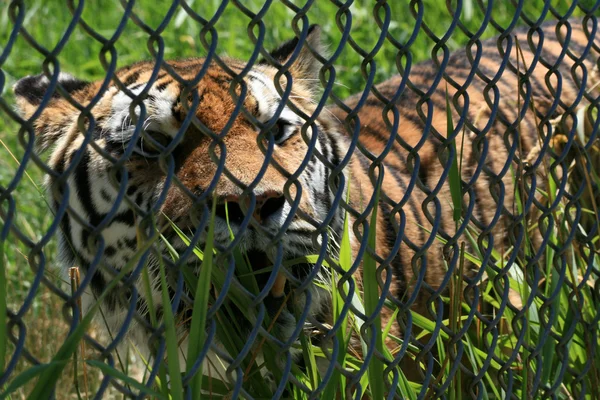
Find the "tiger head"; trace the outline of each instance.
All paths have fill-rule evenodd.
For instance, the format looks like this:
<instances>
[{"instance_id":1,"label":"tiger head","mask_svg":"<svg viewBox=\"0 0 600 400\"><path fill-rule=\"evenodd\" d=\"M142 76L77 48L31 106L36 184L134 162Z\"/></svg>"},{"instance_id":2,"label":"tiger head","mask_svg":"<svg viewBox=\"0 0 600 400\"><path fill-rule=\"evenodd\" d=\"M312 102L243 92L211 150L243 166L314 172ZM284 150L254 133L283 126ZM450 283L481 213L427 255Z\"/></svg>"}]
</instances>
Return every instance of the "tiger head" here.
<instances>
[{"instance_id":1,"label":"tiger head","mask_svg":"<svg viewBox=\"0 0 600 400\"><path fill-rule=\"evenodd\" d=\"M178 227L202 248L205 238L208 213L215 206L214 244L222 250L235 243L248 257L254 269L264 269L275 262L318 253L333 244L326 237L329 232L341 232L343 219L342 211L331 205L344 198L339 176L331 175L344 153L344 144L334 129L335 123L317 101L320 64L315 54L323 53L318 28L311 27L303 44L296 38L270 53L270 62L262 61L250 67L240 61L225 59L221 62L197 58L164 63L140 62L117 71L114 79L88 83L64 73L25 77L13 87L25 128L34 136L39 150L52 149L49 164L53 171L47 182L61 226L63 262L88 267L100 254L103 266L96 271L90 285L93 292L98 295L111 277L106 267L119 270L132 258L138 247L138 230L145 215L154 217L159 229L181 254L191 253L173 226ZM263 275L260 285L270 285L271 296L280 297L293 280L298 286L312 271L308 264L289 271L281 270L275 279L268 273ZM113 311L119 309L119 299L108 302ZM316 299L311 307L314 313L322 306ZM198 262L194 255L189 255L190 262ZM159 291L152 296L160 299Z\"/></svg>"}]
</instances>

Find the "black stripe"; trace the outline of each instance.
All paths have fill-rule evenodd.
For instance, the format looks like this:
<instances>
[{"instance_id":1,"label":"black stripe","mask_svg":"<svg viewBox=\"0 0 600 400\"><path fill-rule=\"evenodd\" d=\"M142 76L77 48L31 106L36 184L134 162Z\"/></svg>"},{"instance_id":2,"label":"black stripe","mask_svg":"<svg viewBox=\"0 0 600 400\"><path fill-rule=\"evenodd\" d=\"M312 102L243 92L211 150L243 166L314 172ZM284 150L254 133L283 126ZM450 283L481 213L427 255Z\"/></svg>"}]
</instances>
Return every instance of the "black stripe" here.
<instances>
[{"instance_id":1,"label":"black stripe","mask_svg":"<svg viewBox=\"0 0 600 400\"><path fill-rule=\"evenodd\" d=\"M400 170L395 167L385 163L385 168L390 171L392 175L398 184L402 189L405 194L408 188L405 183L403 179L403 175L408 172L407 164L404 155L396 148L394 148L395 152L398 156L400 158L400 162L404 165L404 169ZM412 195L408 202L411 209L418 223L422 225L422 221L419 215L418 210L414 203ZM379 138L383 140L383 136L373 129L369 127L362 127L360 131L366 131ZM366 159L362 153L358 154L358 155L364 168L365 166L364 162ZM368 173L369 166L366 166L366 171L367 175Z\"/></svg>"},{"instance_id":2,"label":"black stripe","mask_svg":"<svg viewBox=\"0 0 600 400\"><path fill-rule=\"evenodd\" d=\"M60 242L61 247L61 251L59 253L64 264L67 265L73 265L76 261L72 246L73 241L69 214L65 214L60 222L63 238ZM55 210L58 209L59 204L58 201L54 201L54 206Z\"/></svg>"},{"instance_id":3,"label":"black stripe","mask_svg":"<svg viewBox=\"0 0 600 400\"><path fill-rule=\"evenodd\" d=\"M137 248L137 238L135 237L131 238L125 237L123 239L126 246L131 249L134 250Z\"/></svg>"},{"instance_id":4,"label":"black stripe","mask_svg":"<svg viewBox=\"0 0 600 400\"><path fill-rule=\"evenodd\" d=\"M424 121L415 113L400 113L400 120L405 119L410 122L414 125L419 129L423 129L425 125ZM385 104L375 97L373 96L366 99L365 105L378 108L382 110ZM414 100L413 107L418 100L418 96L414 95ZM397 103L400 110L405 111L405 110L400 103ZM414 94L414 92L410 91L409 92ZM407 93L406 89L404 93ZM401 102L403 100L401 97Z\"/></svg>"},{"instance_id":5,"label":"black stripe","mask_svg":"<svg viewBox=\"0 0 600 400\"><path fill-rule=\"evenodd\" d=\"M118 222L130 225L132 227L135 223L135 214L133 210L130 209L126 211L115 215L111 221L111 223Z\"/></svg>"},{"instance_id":6,"label":"black stripe","mask_svg":"<svg viewBox=\"0 0 600 400\"><path fill-rule=\"evenodd\" d=\"M171 79L169 79L164 82L157 85L156 85L155 89L159 92L161 92L165 90L167 86L168 86L174 81Z\"/></svg>"},{"instance_id":7,"label":"black stripe","mask_svg":"<svg viewBox=\"0 0 600 400\"><path fill-rule=\"evenodd\" d=\"M330 171L328 167L322 162L324 173L323 187L318 189L317 194L317 198L321 200L325 205L325 210L329 211L331 209L332 205L331 190L330 192L328 183L330 175ZM318 131L318 137L317 138L321 146L322 154L325 160L330 161L330 156L327 144L327 138L325 135Z\"/></svg>"},{"instance_id":8,"label":"black stripe","mask_svg":"<svg viewBox=\"0 0 600 400\"><path fill-rule=\"evenodd\" d=\"M77 195L82 206L88 215L88 219L93 226L98 225L102 220L102 216L97 213L93 205L93 201L91 196L90 189L89 173L88 168L90 160L89 152L86 151L83 156L76 169L74 175L75 184L77 191Z\"/></svg>"},{"instance_id":9,"label":"black stripe","mask_svg":"<svg viewBox=\"0 0 600 400\"><path fill-rule=\"evenodd\" d=\"M131 196L138 190L138 186L137 186L133 184L127 188L126 194L129 196Z\"/></svg>"},{"instance_id":10,"label":"black stripe","mask_svg":"<svg viewBox=\"0 0 600 400\"><path fill-rule=\"evenodd\" d=\"M482 182L483 178L487 183L487 177L482 170L476 180L470 187L474 190L474 199L475 203L474 214L476 215L475 220L476 225L481 229L485 229L487 225L484 220L484 212L483 208L481 204L481 197L478 190L478 184ZM471 148L470 154L467 160L467 164L468 172L469 179L472 178L477 168L478 162L473 148ZM483 186L486 186L485 182Z\"/></svg>"},{"instance_id":11,"label":"black stripe","mask_svg":"<svg viewBox=\"0 0 600 400\"><path fill-rule=\"evenodd\" d=\"M89 177L89 172L88 168L90 159L89 153L87 151L82 158L75 172L74 178L77 191L77 195L84 209L88 215L88 220L92 226L96 226L100 224L107 214L97 212L94 206L90 190L91 187ZM135 225L135 213L130 209L114 216L110 223L119 222L131 225Z\"/></svg>"},{"instance_id":12,"label":"black stripe","mask_svg":"<svg viewBox=\"0 0 600 400\"><path fill-rule=\"evenodd\" d=\"M385 146L386 146L390 139L391 135L386 137L386 136L382 134L380 130L376 130L371 126L362 125L361 127L360 134L366 134L377 139ZM398 150L399 144L394 142L394 144L391 149L398 158L403 167L401 171L406 172L408 171L407 166L406 157L399 148ZM364 146L368 148L368 145L361 140Z\"/></svg>"},{"instance_id":13,"label":"black stripe","mask_svg":"<svg viewBox=\"0 0 600 400\"><path fill-rule=\"evenodd\" d=\"M100 197L105 201L109 203L112 203L113 200L109 193L103 188L101 188L99 194L100 192Z\"/></svg>"},{"instance_id":14,"label":"black stripe","mask_svg":"<svg viewBox=\"0 0 600 400\"><path fill-rule=\"evenodd\" d=\"M402 189L404 193L406 193L407 187L405 183L402 178L401 173L394 168L390 168L389 166L385 166L386 169L391 172L396 181ZM422 220L419 214L418 209L416 205L414 200L414 196L409 196L408 203L412 213L413 213L415 219L419 225L423 225ZM356 154L356 155L367 177L370 166L370 164L366 157L359 151ZM424 242L424 233L425 232L421 231L421 241ZM384 195L385 193L382 187L380 190ZM380 204L385 204L384 202L380 202Z\"/></svg>"},{"instance_id":15,"label":"black stripe","mask_svg":"<svg viewBox=\"0 0 600 400\"><path fill-rule=\"evenodd\" d=\"M336 137L332 135L328 135L329 139L332 149L332 163L335 167L339 166L341 156L338 144L336 140ZM344 215L343 208L338 206L337 213L338 211L338 217L336 221L339 224L333 228L341 230L343 225L343 221ZM335 178L332 186L330 186L330 190L335 191L339 190L340 184L340 178L339 173ZM347 199L343 198L344 202Z\"/></svg>"},{"instance_id":16,"label":"black stripe","mask_svg":"<svg viewBox=\"0 0 600 400\"><path fill-rule=\"evenodd\" d=\"M402 261L402 254L400 246L390 264L392 268L393 272L397 279L398 285L398 289L395 295L398 299L402 299L406 293L406 285L405 268ZM381 211L383 215L385 235L384 241L385 240L387 248L391 251L395 244L398 234L394 226L391 221L391 218L396 218L391 215L391 207L386 203L380 202L381 207Z\"/></svg>"},{"instance_id":17,"label":"black stripe","mask_svg":"<svg viewBox=\"0 0 600 400\"><path fill-rule=\"evenodd\" d=\"M140 75L139 69L138 71L135 71L126 77L124 83L123 81L124 86L128 86L136 82Z\"/></svg>"}]
</instances>

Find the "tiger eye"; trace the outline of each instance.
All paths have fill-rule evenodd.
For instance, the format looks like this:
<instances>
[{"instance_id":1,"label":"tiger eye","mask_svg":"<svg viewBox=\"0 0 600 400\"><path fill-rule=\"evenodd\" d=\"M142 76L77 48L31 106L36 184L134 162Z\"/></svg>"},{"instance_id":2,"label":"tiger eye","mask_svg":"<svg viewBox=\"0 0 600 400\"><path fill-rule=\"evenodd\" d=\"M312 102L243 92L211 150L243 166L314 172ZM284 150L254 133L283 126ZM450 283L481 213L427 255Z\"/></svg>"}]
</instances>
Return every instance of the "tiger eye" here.
<instances>
[{"instance_id":1,"label":"tiger eye","mask_svg":"<svg viewBox=\"0 0 600 400\"><path fill-rule=\"evenodd\" d=\"M142 151L144 153L150 155L159 154L163 149L169 145L171 141L171 137L161 132L153 130L146 130L144 134L140 134L140 137L138 141L138 146Z\"/></svg>"},{"instance_id":2,"label":"tiger eye","mask_svg":"<svg viewBox=\"0 0 600 400\"><path fill-rule=\"evenodd\" d=\"M281 119L279 119L276 124L275 124L271 130L272 131L274 140L276 144L280 144L284 142L287 138L285 136L287 132L286 131L291 128L292 124L285 120Z\"/></svg>"}]
</instances>

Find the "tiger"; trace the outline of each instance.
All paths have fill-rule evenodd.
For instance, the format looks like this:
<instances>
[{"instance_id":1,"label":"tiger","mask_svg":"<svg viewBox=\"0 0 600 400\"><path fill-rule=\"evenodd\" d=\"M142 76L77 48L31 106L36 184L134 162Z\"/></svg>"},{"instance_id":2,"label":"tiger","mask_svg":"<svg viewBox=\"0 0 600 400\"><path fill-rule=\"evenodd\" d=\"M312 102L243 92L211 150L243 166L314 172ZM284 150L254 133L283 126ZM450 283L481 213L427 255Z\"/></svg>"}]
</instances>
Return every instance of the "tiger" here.
<instances>
[{"instance_id":1,"label":"tiger","mask_svg":"<svg viewBox=\"0 0 600 400\"><path fill-rule=\"evenodd\" d=\"M341 102L325 106L321 97L322 68L327 52L319 26L312 25L253 65L231 58L190 58L165 62L141 61L117 70L112 78L89 83L61 71L22 78L13 86L23 128L34 135L37 152L49 152L46 183L60 226L60 264L78 267L84 272L83 310L87 310L144 244L140 231L158 230L181 256L175 263L161 241L128 276L128 281L106 295L101 305L110 330L120 331L134 301L136 316L126 328L134 343L146 344L153 327L148 316L148 301L162 307L159 258L169 267L187 265L198 272L198 261L175 228L188 232L199 248L206 246L208 214L214 214L212 241L216 249L228 249L233 240L256 271L275 264L273 271L256 275L267 311L279 310L275 325L281 340L297 340L297 325L326 332L331 325L331 293L313 281L327 281L326 267L305 263L286 268L281 263L316 253L334 259L346 217L354 264L352 274L360 291L363 280L362 259L367 252L376 259L381 296L404 310L435 316L435 309L426 299L445 287L458 253L444 244L465 229L455 218L448 171L453 159L459 159L463 209L462 220L481 228L485 243L479 250L487 253L507 243L511 234L507 222L515 213L515 183L510 171L512 167L534 168L541 162L535 151L552 136L552 129L539 124L591 101L598 92L599 43L597 19L590 17L560 25L546 23L532 36L523 28L500 43L492 38L471 51L461 50L423 62ZM179 293L177 271L169 282L169 296L178 299L176 315L189 315L192 299ZM143 289L141 265L148 265L152 291ZM367 246L371 215L375 215L375 248ZM391 333L402 338L406 320L393 321ZM382 327L394 317L388 306L380 307ZM300 292L294 304L280 307L294 290ZM307 317L298 321L298 310L304 310Z\"/></svg>"}]
</instances>

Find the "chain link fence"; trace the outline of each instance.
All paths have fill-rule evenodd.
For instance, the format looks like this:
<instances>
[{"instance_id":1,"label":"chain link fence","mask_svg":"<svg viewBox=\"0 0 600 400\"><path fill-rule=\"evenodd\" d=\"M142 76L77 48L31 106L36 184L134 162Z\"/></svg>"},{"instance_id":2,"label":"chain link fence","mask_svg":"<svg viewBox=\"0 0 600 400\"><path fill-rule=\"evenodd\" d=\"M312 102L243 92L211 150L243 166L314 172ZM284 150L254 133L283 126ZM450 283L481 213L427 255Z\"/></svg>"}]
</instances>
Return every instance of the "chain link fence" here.
<instances>
[{"instance_id":1,"label":"chain link fence","mask_svg":"<svg viewBox=\"0 0 600 400\"><path fill-rule=\"evenodd\" d=\"M2 131L0 307L0 394L16 398L392 398L598 398L600 388L598 250L598 119L600 76L599 2L388 1L222 2L174 1L170 4L12 1L4 6L0 66ZM161 100L166 103L169 125L159 121ZM252 141L240 142L242 128L254 132ZM130 136L115 143L115 134ZM203 59L178 59L193 54Z\"/></svg>"}]
</instances>

